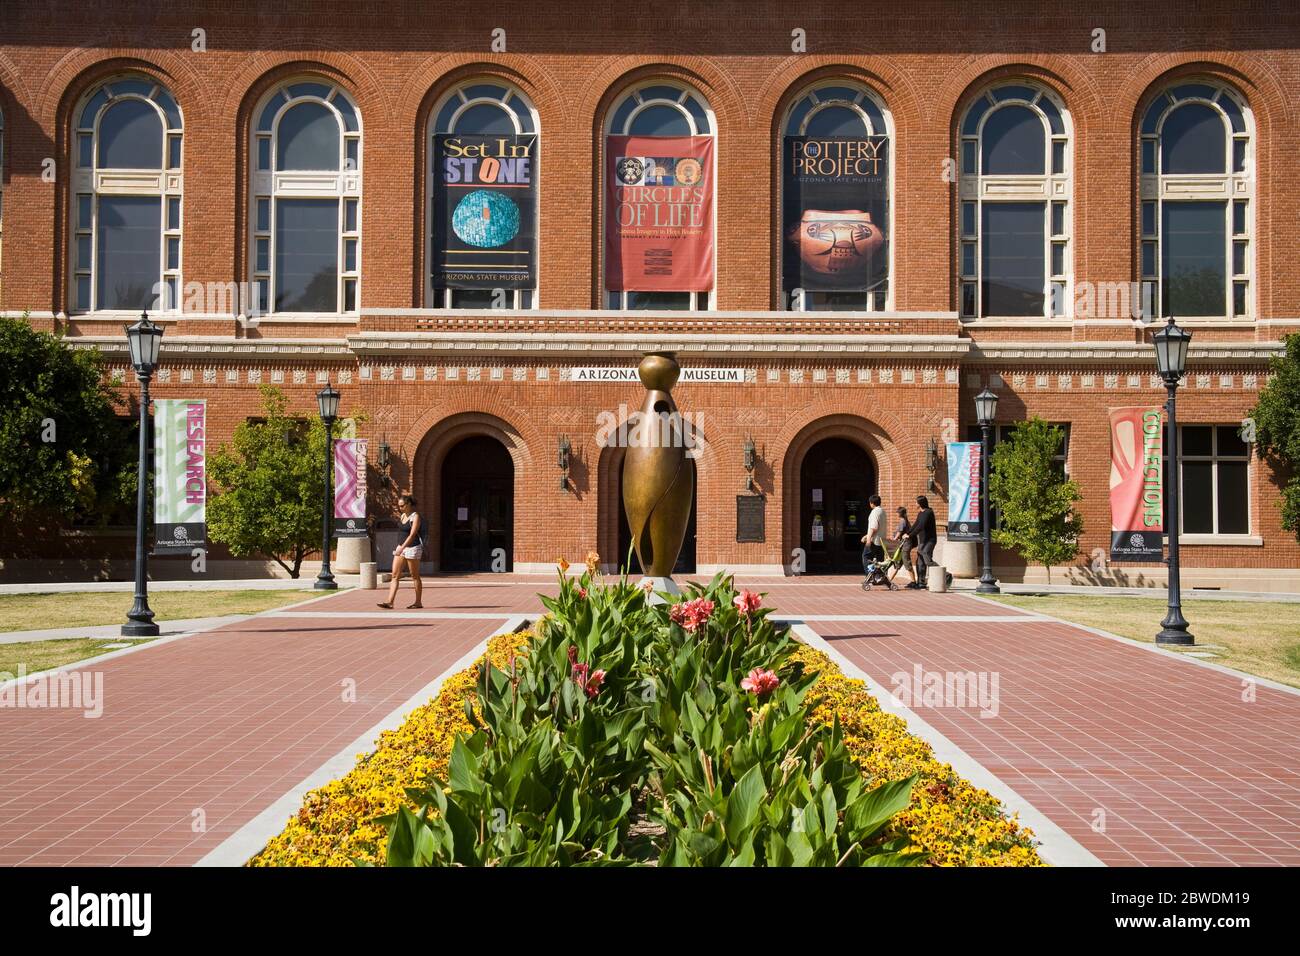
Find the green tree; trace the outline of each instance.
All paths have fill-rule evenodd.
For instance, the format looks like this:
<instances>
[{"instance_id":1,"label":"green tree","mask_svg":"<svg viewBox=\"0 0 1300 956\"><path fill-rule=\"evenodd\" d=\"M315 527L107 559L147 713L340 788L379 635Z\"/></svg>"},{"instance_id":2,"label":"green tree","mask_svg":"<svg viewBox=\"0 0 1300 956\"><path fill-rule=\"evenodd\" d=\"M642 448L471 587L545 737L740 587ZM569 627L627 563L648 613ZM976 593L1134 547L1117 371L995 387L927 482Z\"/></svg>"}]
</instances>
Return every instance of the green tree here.
<instances>
[{"instance_id":1,"label":"green tree","mask_svg":"<svg viewBox=\"0 0 1300 956\"><path fill-rule=\"evenodd\" d=\"M1253 422L1257 454L1262 458L1271 459L1284 480L1281 503L1283 529L1294 531L1300 541L1300 475L1296 466L1300 461L1300 333L1293 333L1284 338L1285 355L1270 359L1270 377L1249 414L1246 428Z\"/></svg>"},{"instance_id":2,"label":"green tree","mask_svg":"<svg viewBox=\"0 0 1300 956\"><path fill-rule=\"evenodd\" d=\"M1044 565L1050 578L1050 566L1070 561L1077 556L1083 527L1082 517L1073 507L1081 498L1077 484L1065 476L1055 461L1066 438L1063 429L1035 416L1015 428L997 447L990 460L989 492L991 503L999 510L1000 526L991 532L994 541L1017 552L1028 562Z\"/></svg>"},{"instance_id":3,"label":"green tree","mask_svg":"<svg viewBox=\"0 0 1300 956\"><path fill-rule=\"evenodd\" d=\"M78 513L106 515L134 495L136 448L116 412L123 398L104 383L104 360L96 350L72 350L59 337L32 329L25 313L22 318L0 317L0 435L0 521L65 520Z\"/></svg>"},{"instance_id":4,"label":"green tree","mask_svg":"<svg viewBox=\"0 0 1300 956\"><path fill-rule=\"evenodd\" d=\"M261 386L264 420L241 423L236 429L231 446L222 446L209 462L209 477L218 488L207 504L207 525L212 539L225 544L236 557L268 556L294 577L298 579L303 559L320 552L322 507L325 492L324 463L326 437L324 424L314 415L308 421L288 416L286 396L274 386ZM335 423L336 437L343 423Z\"/></svg>"}]
</instances>

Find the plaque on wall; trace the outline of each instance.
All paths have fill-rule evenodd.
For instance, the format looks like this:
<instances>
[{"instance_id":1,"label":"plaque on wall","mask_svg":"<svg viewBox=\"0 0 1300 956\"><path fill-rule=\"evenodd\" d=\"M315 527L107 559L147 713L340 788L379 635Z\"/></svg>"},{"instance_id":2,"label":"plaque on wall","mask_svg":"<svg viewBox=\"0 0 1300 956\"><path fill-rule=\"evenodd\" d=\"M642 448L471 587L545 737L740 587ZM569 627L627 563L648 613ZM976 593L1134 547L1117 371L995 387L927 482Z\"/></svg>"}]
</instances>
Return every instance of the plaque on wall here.
<instances>
[{"instance_id":1,"label":"plaque on wall","mask_svg":"<svg viewBox=\"0 0 1300 956\"><path fill-rule=\"evenodd\" d=\"M766 500L763 495L737 495L736 543L765 543L765 506Z\"/></svg>"}]
</instances>

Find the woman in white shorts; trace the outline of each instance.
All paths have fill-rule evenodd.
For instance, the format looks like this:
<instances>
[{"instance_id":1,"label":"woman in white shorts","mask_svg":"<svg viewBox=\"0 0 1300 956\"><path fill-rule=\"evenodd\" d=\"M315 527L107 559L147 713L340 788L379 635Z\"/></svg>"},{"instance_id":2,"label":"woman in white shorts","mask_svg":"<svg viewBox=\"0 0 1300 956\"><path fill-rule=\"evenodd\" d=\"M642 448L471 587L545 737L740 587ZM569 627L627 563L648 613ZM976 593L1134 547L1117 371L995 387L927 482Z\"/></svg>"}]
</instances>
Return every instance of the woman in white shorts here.
<instances>
[{"instance_id":1,"label":"woman in white shorts","mask_svg":"<svg viewBox=\"0 0 1300 956\"><path fill-rule=\"evenodd\" d=\"M427 531L422 517L416 509L416 501L411 494L402 494L398 500L402 523L409 528L406 539L394 549L391 583L387 602L378 603L379 607L387 609L393 608L404 566L409 571L414 585L415 599L408 609L422 608L422 582L420 574L420 566L427 538Z\"/></svg>"}]
</instances>

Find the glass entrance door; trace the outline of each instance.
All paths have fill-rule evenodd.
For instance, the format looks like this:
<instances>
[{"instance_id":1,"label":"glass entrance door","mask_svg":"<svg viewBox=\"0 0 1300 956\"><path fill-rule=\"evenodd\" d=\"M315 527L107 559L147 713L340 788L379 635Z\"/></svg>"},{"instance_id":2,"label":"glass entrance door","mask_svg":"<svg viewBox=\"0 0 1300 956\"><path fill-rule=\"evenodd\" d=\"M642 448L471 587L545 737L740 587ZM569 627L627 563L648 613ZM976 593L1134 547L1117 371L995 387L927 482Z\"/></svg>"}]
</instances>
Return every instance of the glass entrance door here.
<instances>
[{"instance_id":1,"label":"glass entrance door","mask_svg":"<svg viewBox=\"0 0 1300 956\"><path fill-rule=\"evenodd\" d=\"M874 492L876 481L874 466L868 454L856 444L844 439L829 439L815 445L805 456L801 471L800 539L807 558L807 574L861 574L861 538L865 533L870 508L867 498Z\"/></svg>"}]
</instances>

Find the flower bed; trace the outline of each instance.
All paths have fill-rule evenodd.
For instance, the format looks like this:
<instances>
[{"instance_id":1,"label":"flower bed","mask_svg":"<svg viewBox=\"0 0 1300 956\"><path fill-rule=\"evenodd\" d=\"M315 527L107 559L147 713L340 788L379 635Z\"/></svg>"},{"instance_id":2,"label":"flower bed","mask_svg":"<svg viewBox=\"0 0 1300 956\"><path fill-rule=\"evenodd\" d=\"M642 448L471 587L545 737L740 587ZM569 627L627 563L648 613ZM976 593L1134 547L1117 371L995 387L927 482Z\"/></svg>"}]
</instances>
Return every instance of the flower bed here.
<instances>
[{"instance_id":1,"label":"flower bed","mask_svg":"<svg viewBox=\"0 0 1300 956\"><path fill-rule=\"evenodd\" d=\"M464 862L634 862L657 858L661 864L697 865L720 861L771 863L924 862L935 865L1041 865L1031 834L1006 815L997 799L961 779L867 693L862 683L845 677L825 655L787 640L764 621L755 595L736 595L721 581L666 610L655 611L626 583L604 586L591 574L564 587L535 633L503 635L489 642L488 714L478 706L485 679L480 663L448 680L435 700L413 712L346 776L308 795L300 811L250 865L341 865L386 862L390 836L400 860L431 862ZM550 839L493 837L500 804L530 833L551 825ZM529 808L528 786L543 770L551 775L537 791ZM798 799L810 783L821 788L818 801ZM573 783L564 805L550 791ZM809 777L784 787L792 769ZM805 817L817 839L805 846ZM857 834L842 835L851 819L861 825ZM630 818L650 825L639 837Z\"/></svg>"}]
</instances>

